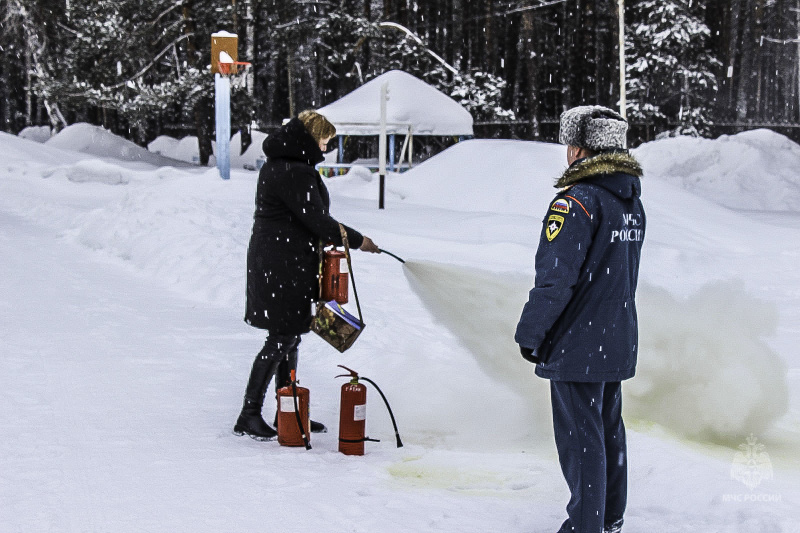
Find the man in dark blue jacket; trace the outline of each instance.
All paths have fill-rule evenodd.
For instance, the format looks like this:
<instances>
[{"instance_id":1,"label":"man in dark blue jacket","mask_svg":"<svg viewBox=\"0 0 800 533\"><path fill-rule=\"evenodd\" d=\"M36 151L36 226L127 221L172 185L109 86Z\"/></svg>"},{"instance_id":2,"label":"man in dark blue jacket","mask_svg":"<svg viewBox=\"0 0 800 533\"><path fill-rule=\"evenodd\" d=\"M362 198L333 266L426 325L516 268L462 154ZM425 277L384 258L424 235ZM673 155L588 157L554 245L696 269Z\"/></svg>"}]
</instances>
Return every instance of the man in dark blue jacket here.
<instances>
[{"instance_id":1,"label":"man in dark blue jacket","mask_svg":"<svg viewBox=\"0 0 800 533\"><path fill-rule=\"evenodd\" d=\"M566 144L569 167L555 184L559 191L546 214L535 262L537 276L514 335L525 359L536 364L535 374L550 380L555 439L561 467L571 493L567 519L559 531L579 533L617 533L621 529L627 494L627 469L625 430L621 415L621 381L633 377L637 360L638 328L635 300L641 248L645 232L645 214L640 198L642 168L626 149L627 121L616 112L600 106L581 106L565 112L561 118L559 142Z\"/></svg>"}]
</instances>

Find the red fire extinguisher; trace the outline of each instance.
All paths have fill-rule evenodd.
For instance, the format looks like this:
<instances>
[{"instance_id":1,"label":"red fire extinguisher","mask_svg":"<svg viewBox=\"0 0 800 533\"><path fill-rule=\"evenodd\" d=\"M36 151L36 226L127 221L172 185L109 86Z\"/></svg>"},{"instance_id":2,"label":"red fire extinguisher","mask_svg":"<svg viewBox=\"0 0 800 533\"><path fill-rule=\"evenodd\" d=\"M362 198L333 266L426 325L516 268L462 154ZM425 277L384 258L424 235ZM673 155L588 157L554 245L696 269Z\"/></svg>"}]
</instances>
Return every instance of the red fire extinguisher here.
<instances>
[{"instance_id":1,"label":"red fire extinguisher","mask_svg":"<svg viewBox=\"0 0 800 533\"><path fill-rule=\"evenodd\" d=\"M277 422L278 441L281 446L303 446L307 449L311 449L309 436L310 432L309 400L310 394L309 389L297 386L295 370L291 370L291 380L290 385L280 388L277 392L278 409Z\"/></svg>"},{"instance_id":2,"label":"red fire extinguisher","mask_svg":"<svg viewBox=\"0 0 800 533\"><path fill-rule=\"evenodd\" d=\"M354 371L342 365L337 365L350 373L341 375L335 377L351 377L350 381L342 386L341 390L339 444L339 451L346 455L364 455L364 442L369 441L376 442L380 440L366 437L365 427L366 415L366 386L359 383L359 379L372 384L382 397L388 409L394 429L398 448L403 446L392 411L385 396L378 386L371 379L359 375Z\"/></svg>"},{"instance_id":3,"label":"red fire extinguisher","mask_svg":"<svg viewBox=\"0 0 800 533\"><path fill-rule=\"evenodd\" d=\"M339 251L334 247L324 251L322 265L321 288L321 299L326 302L333 300L340 304L344 304L348 302L349 283L348 278L349 273L347 259L345 252Z\"/></svg>"}]
</instances>

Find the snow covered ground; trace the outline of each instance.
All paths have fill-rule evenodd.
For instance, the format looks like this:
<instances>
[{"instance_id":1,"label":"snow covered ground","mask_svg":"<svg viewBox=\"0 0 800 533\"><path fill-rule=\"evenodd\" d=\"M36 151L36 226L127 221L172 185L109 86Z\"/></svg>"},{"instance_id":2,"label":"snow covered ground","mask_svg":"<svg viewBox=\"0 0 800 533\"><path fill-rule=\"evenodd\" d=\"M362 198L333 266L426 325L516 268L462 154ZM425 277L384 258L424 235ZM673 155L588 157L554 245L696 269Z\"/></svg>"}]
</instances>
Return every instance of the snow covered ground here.
<instances>
[{"instance_id":1,"label":"snow covered ground","mask_svg":"<svg viewBox=\"0 0 800 533\"><path fill-rule=\"evenodd\" d=\"M552 444L547 386L517 354L511 335L531 281L541 219L554 192L551 183L565 166L564 147L519 141L468 141L401 175L388 177L387 209L377 210L377 180L363 168L328 181L335 216L370 235L380 246L409 260L405 267L385 255L354 254L354 267L367 328L353 348L341 355L310 334L302 340L299 376L310 389L313 417L326 423L332 432L313 436L311 451L258 442L231 434L252 360L264 337L243 323L242 316L246 248L251 224L256 173L235 169L227 183L212 169L149 164L105 132L72 127L44 143L0 133L0 520L0 532L168 531L463 532L553 532L560 526L568 497ZM643 198L648 214L639 299L642 343L638 376L624 385L631 484L625 532L800 532L800 268L800 148L777 134L759 131L714 140L672 139L647 144L634 152L644 162ZM367 430L381 443L369 443L364 457L347 457L337 453L339 363L377 381L392 404L405 446L395 449L390 421L375 390L369 392ZM93 150L89 135L104 139L104 151Z\"/></svg>"}]
</instances>

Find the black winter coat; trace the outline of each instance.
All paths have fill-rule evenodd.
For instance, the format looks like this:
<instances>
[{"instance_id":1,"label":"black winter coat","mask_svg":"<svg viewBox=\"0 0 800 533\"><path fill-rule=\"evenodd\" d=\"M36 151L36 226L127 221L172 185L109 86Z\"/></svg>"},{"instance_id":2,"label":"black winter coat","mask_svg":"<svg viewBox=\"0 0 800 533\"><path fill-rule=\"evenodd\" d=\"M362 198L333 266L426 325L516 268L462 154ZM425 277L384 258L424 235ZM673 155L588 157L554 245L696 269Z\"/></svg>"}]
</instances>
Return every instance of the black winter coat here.
<instances>
[{"instance_id":1,"label":"black winter coat","mask_svg":"<svg viewBox=\"0 0 800 533\"><path fill-rule=\"evenodd\" d=\"M538 376L557 381L595 382L624 380L634 376L638 350L638 328L635 302L640 256L645 230L645 214L640 198L640 165L627 153L610 153L574 162L556 186L568 187L557 195L546 215L536 256L536 279L518 324L515 339L520 346L534 350L540 361L535 370Z\"/></svg>"},{"instance_id":2,"label":"black winter coat","mask_svg":"<svg viewBox=\"0 0 800 533\"><path fill-rule=\"evenodd\" d=\"M253 228L247 255L247 284L245 321L252 326L280 334L297 335L309 331L312 315L312 304L319 298L319 242L342 245L338 222L329 215L330 196L314 166L324 159L318 144L300 121L294 118L265 140L262 147L267 159L260 172L255 201L256 205ZM346 226L350 248L359 248L363 241L362 234Z\"/></svg>"}]
</instances>

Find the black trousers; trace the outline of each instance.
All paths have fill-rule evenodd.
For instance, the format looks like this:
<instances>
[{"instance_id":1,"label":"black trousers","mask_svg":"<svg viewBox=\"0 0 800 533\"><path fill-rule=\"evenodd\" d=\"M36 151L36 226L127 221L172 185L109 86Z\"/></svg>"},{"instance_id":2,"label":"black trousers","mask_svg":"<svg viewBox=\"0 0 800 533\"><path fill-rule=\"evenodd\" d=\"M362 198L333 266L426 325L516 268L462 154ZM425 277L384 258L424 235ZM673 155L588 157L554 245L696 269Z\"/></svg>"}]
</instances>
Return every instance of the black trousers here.
<instances>
[{"instance_id":1,"label":"black trousers","mask_svg":"<svg viewBox=\"0 0 800 533\"><path fill-rule=\"evenodd\" d=\"M567 506L568 519L562 526L561 531L576 533L601 533L604 526L622 518L626 507L627 497L627 461L625 429L621 413L621 382L605 382L591 383L551 381L551 397L555 438L561 468L572 496Z\"/></svg>"}]
</instances>

